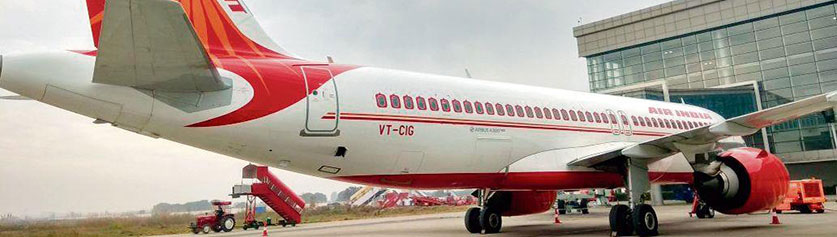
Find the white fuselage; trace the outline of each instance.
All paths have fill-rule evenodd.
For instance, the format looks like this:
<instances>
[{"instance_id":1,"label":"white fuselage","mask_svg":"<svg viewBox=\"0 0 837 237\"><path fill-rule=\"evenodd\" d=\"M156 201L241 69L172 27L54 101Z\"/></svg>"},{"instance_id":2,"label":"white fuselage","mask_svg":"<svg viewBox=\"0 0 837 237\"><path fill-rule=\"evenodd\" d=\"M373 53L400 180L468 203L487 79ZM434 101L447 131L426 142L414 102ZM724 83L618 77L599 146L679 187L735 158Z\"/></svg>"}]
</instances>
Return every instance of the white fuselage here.
<instances>
[{"instance_id":1,"label":"white fuselage","mask_svg":"<svg viewBox=\"0 0 837 237\"><path fill-rule=\"evenodd\" d=\"M126 87L91 83L96 57L70 52L57 52L33 55L3 56L0 86L13 92L143 134L166 139L241 159L310 175L331 178L371 175L446 174L525 172L596 171L588 168L568 167L567 162L584 156L686 130L691 127L723 121L722 117L712 111L689 105L596 94L368 67L361 67L341 73L304 99L282 110L254 120L222 126L186 127L191 124L226 114L247 104L253 97L254 86L230 71L220 70L222 76L231 80L233 87L228 91L200 94L201 103L229 98L228 103L221 102L207 109L186 110L152 97L162 95ZM450 112L431 110L429 103L424 110L418 108L416 97L495 105L522 106L525 116L498 115L496 107L491 116L483 105L481 115L474 106L457 113L451 104ZM618 123L605 123L600 115L592 122L575 117L555 119L552 109L604 115L617 117ZM653 172L692 172L686 161L665 159L650 166ZM634 122L632 116L645 121L660 120L692 123L678 128ZM528 118L527 107L549 108L552 119L539 112ZM377 94L385 95L387 105L382 107L376 99ZM413 104L412 109L405 108L404 96L409 96ZM399 108L393 108L392 95L399 97ZM335 156L339 146L345 148L345 156ZM321 135L317 130L328 130Z\"/></svg>"}]
</instances>

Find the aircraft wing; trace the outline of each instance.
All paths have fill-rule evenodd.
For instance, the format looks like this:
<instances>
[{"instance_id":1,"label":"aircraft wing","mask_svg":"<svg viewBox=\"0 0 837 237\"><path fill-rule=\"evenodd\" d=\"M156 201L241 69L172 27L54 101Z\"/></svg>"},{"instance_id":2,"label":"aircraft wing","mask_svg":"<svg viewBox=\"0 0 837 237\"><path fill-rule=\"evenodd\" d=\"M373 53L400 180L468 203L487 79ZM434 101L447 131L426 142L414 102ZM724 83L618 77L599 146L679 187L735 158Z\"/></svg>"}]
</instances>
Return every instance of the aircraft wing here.
<instances>
[{"instance_id":1,"label":"aircraft wing","mask_svg":"<svg viewBox=\"0 0 837 237\"><path fill-rule=\"evenodd\" d=\"M110 0L106 2L93 78L93 82L152 90L175 92L201 92L222 90L231 87L222 81L183 9L178 2L167 0Z\"/></svg>"},{"instance_id":2,"label":"aircraft wing","mask_svg":"<svg viewBox=\"0 0 837 237\"><path fill-rule=\"evenodd\" d=\"M591 167L617 157L623 156L635 159L645 159L652 161L664 158L680 152L688 152L699 153L708 152L714 149L717 142L727 137L753 134L762 128L798 118L813 113L833 108L837 102L837 92L830 92L801 100L729 119L723 122L698 128L632 145L627 146L623 149L606 152L585 157L572 161L568 165Z\"/></svg>"}]
</instances>

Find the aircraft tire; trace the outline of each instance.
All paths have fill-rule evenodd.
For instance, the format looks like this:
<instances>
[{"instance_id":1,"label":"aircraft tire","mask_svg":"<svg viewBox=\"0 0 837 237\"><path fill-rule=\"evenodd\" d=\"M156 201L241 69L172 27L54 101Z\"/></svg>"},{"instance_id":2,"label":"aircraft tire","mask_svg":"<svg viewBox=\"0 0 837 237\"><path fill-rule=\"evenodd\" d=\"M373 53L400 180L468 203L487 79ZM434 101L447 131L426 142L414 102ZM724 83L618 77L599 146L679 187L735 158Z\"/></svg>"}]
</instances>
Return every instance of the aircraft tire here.
<instances>
[{"instance_id":1,"label":"aircraft tire","mask_svg":"<svg viewBox=\"0 0 837 237\"><path fill-rule=\"evenodd\" d=\"M633 234L633 228L630 216L631 211L629 207L626 205L619 204L612 207L609 215L609 219L611 232L615 232L617 236L629 236Z\"/></svg>"},{"instance_id":2,"label":"aircraft tire","mask_svg":"<svg viewBox=\"0 0 837 237\"><path fill-rule=\"evenodd\" d=\"M651 206L647 204L640 204L635 206L635 207L631 214L634 230L638 236L655 236L659 235L658 228L659 223L655 212Z\"/></svg>"},{"instance_id":3,"label":"aircraft tire","mask_svg":"<svg viewBox=\"0 0 837 237\"><path fill-rule=\"evenodd\" d=\"M469 233L479 233L483 230L482 229L480 222L480 218L481 210L479 207L471 207L466 211L464 219L466 229L467 229Z\"/></svg>"},{"instance_id":4,"label":"aircraft tire","mask_svg":"<svg viewBox=\"0 0 837 237\"><path fill-rule=\"evenodd\" d=\"M502 217L499 211L493 208L487 207L480 212L480 224L482 228L486 234L495 233L499 233L502 226Z\"/></svg>"}]
</instances>

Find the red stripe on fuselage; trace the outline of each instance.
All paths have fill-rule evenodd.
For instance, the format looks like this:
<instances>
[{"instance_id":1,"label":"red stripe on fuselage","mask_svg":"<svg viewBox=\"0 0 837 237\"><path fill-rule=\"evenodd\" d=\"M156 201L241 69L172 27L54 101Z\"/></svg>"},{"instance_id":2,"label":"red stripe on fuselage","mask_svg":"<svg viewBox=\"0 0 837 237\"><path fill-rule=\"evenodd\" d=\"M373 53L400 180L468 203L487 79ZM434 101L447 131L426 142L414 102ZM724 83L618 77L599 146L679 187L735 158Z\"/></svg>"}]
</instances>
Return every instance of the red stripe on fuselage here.
<instances>
[{"instance_id":1,"label":"red stripe on fuselage","mask_svg":"<svg viewBox=\"0 0 837 237\"><path fill-rule=\"evenodd\" d=\"M615 173L592 171L551 171L547 172L521 172L499 173L457 173L435 174L407 174L340 176L330 178L342 181L377 186L410 189L456 189L487 188L503 190L551 190L597 188L612 188L624 186L622 175ZM682 172L649 172L649 179L656 183L692 183L692 173Z\"/></svg>"},{"instance_id":2,"label":"red stripe on fuselage","mask_svg":"<svg viewBox=\"0 0 837 237\"><path fill-rule=\"evenodd\" d=\"M340 113L340 119L349 120L382 121L405 122L423 123L444 124L461 125L486 126L531 129L558 130L603 133L612 133L613 129L605 128L587 127L563 125L541 124L484 120L462 119L416 116L377 114L344 113ZM665 136L669 134L664 133L649 131L638 131L634 130L633 135L656 136ZM322 119L335 119L334 113L330 113L322 117Z\"/></svg>"}]
</instances>

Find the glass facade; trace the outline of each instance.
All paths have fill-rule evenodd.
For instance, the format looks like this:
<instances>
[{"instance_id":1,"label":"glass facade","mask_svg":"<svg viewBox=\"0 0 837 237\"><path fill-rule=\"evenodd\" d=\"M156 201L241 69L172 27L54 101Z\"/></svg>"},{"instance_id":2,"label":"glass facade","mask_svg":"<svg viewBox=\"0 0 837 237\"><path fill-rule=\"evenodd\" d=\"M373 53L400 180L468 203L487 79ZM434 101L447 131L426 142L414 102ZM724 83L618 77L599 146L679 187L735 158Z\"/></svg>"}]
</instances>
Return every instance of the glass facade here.
<instances>
[{"instance_id":1,"label":"glass facade","mask_svg":"<svg viewBox=\"0 0 837 237\"><path fill-rule=\"evenodd\" d=\"M659 41L587 57L589 79L591 91L595 92L643 82L665 80L670 89L692 89L709 88L741 82L757 81L763 108L768 108L826 92L837 90L837 11L834 4L823 4L779 14ZM835 148L829 126L822 115L817 114L767 128L771 152L784 153ZM701 105L700 99L682 97L694 104ZM720 113L723 107L704 106ZM671 101L680 101L672 94Z\"/></svg>"}]
</instances>

